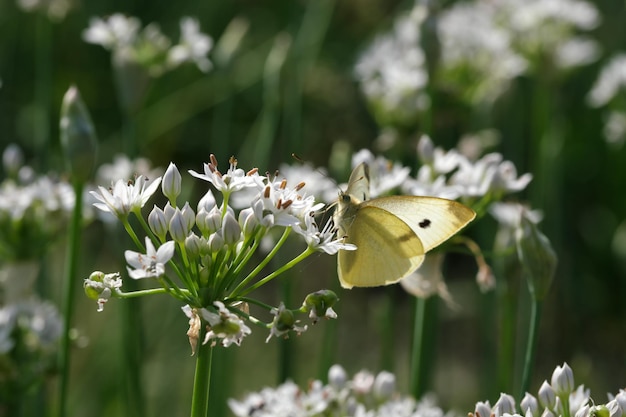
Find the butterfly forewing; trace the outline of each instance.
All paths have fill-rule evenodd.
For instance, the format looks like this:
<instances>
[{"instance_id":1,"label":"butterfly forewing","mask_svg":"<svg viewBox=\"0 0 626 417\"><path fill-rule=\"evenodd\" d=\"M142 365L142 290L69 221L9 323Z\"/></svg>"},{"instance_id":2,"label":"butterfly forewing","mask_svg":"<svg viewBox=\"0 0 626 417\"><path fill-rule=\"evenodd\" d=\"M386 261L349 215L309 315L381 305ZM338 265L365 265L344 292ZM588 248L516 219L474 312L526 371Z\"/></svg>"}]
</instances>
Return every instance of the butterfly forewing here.
<instances>
[{"instance_id":1,"label":"butterfly forewing","mask_svg":"<svg viewBox=\"0 0 626 417\"><path fill-rule=\"evenodd\" d=\"M424 261L424 250L419 238L404 221L387 211L374 206L360 204L358 210L358 215L354 216L350 224L346 229L345 241L357 245L357 251L340 251L338 257L338 274L343 287L350 288L354 286L365 287L377 286L390 284L398 281L413 271ZM394 242L399 244L389 244Z\"/></svg>"},{"instance_id":2,"label":"butterfly forewing","mask_svg":"<svg viewBox=\"0 0 626 417\"><path fill-rule=\"evenodd\" d=\"M386 211L403 221L419 238L425 252L429 251L451 237L476 217L474 211L463 205L454 201L432 197L400 196L378 198L362 203L363 208L372 206Z\"/></svg>"}]
</instances>

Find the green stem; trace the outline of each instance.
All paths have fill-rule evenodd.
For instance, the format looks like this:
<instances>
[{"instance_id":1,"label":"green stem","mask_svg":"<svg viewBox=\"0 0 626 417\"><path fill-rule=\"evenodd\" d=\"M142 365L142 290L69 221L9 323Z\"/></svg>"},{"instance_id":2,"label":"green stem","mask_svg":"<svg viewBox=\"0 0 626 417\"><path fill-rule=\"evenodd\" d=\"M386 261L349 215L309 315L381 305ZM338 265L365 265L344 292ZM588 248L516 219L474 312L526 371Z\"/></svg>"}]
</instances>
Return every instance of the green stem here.
<instances>
[{"instance_id":1,"label":"green stem","mask_svg":"<svg viewBox=\"0 0 626 417\"><path fill-rule=\"evenodd\" d=\"M540 321L543 302L533 299L531 305L531 314L528 338L525 357L521 389L519 398L523 398L523 395L529 390L532 366L534 362L536 354L537 337L539 329L539 325Z\"/></svg>"},{"instance_id":2,"label":"green stem","mask_svg":"<svg viewBox=\"0 0 626 417\"><path fill-rule=\"evenodd\" d=\"M73 184L75 199L75 204L69 228L68 245L66 264L66 275L63 283L64 287L63 292L64 296L63 303L64 324L59 355L59 366L61 374L61 380L59 386L59 402L58 417L65 417L67 414L67 398L69 382L71 331L71 320L73 314L77 280L76 279L79 256L81 228L83 200L82 199L84 184L78 181Z\"/></svg>"},{"instance_id":3,"label":"green stem","mask_svg":"<svg viewBox=\"0 0 626 417\"><path fill-rule=\"evenodd\" d=\"M37 118L34 127L34 139L39 152L43 157L41 163L43 172L47 169L49 164L50 134L50 114L52 66L52 26L47 16L43 13L37 13L36 20L36 36L37 42L35 58L35 99L37 111Z\"/></svg>"},{"instance_id":4,"label":"green stem","mask_svg":"<svg viewBox=\"0 0 626 417\"><path fill-rule=\"evenodd\" d=\"M423 373L423 360L424 339L423 337L425 325L426 299L418 297L415 302L413 337L411 357L410 386L410 392L416 399L420 397L424 390L423 386L424 384L421 377Z\"/></svg>"},{"instance_id":5,"label":"green stem","mask_svg":"<svg viewBox=\"0 0 626 417\"><path fill-rule=\"evenodd\" d=\"M277 243L267 256L260 262L254 270L249 273L247 277L243 279L239 285L232 291L231 296L236 297L240 291L244 288L247 283L252 279L267 265L276 254L280 248L284 243L289 235L292 229L289 227L286 228L281 237ZM240 294L243 295L249 293L249 290Z\"/></svg>"},{"instance_id":6,"label":"green stem","mask_svg":"<svg viewBox=\"0 0 626 417\"><path fill-rule=\"evenodd\" d=\"M191 410L191 417L205 417L208 415L209 393L210 386L211 368L213 348L210 343L205 344L200 344L198 349L194 379ZM203 340L206 330L202 330L199 340Z\"/></svg>"},{"instance_id":7,"label":"green stem","mask_svg":"<svg viewBox=\"0 0 626 417\"><path fill-rule=\"evenodd\" d=\"M315 252L313 249L307 248L304 252L299 255L277 270L263 278L253 285L249 287L245 290L241 292L241 296L246 295L256 289L270 281L276 277L290 269L302 261Z\"/></svg>"},{"instance_id":8,"label":"green stem","mask_svg":"<svg viewBox=\"0 0 626 417\"><path fill-rule=\"evenodd\" d=\"M394 351L393 353L394 339L393 335L394 333L394 311L396 310L396 306L394 302L394 294L395 286L386 286L384 293L384 305L382 309L381 326L381 333L382 337L381 344L381 369L393 372L393 365Z\"/></svg>"}]
</instances>

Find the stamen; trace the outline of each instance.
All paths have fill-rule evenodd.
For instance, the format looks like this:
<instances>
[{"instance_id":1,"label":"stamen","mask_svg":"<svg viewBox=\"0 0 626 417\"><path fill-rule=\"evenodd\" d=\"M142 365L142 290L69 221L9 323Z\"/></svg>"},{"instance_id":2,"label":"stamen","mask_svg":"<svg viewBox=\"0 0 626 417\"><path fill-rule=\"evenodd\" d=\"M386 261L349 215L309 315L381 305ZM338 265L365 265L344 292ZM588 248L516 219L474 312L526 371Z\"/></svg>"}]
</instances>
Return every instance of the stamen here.
<instances>
[{"instance_id":1,"label":"stamen","mask_svg":"<svg viewBox=\"0 0 626 417\"><path fill-rule=\"evenodd\" d=\"M247 176L251 176L257 173L258 172L258 168L254 168L252 169L246 173Z\"/></svg>"},{"instance_id":2,"label":"stamen","mask_svg":"<svg viewBox=\"0 0 626 417\"><path fill-rule=\"evenodd\" d=\"M280 184L279 188L284 190L285 188L286 190L287 184L287 180L285 179L283 179Z\"/></svg>"},{"instance_id":3,"label":"stamen","mask_svg":"<svg viewBox=\"0 0 626 417\"><path fill-rule=\"evenodd\" d=\"M264 198L270 198L270 194L271 190L269 186L266 186L265 190L264 191Z\"/></svg>"},{"instance_id":4,"label":"stamen","mask_svg":"<svg viewBox=\"0 0 626 417\"><path fill-rule=\"evenodd\" d=\"M288 200L283 203L282 202L282 206L281 208L283 209L287 209L293 202L292 200Z\"/></svg>"},{"instance_id":5,"label":"stamen","mask_svg":"<svg viewBox=\"0 0 626 417\"><path fill-rule=\"evenodd\" d=\"M217 168L218 164L217 160L214 154L210 154L210 164Z\"/></svg>"},{"instance_id":6,"label":"stamen","mask_svg":"<svg viewBox=\"0 0 626 417\"><path fill-rule=\"evenodd\" d=\"M296 191L298 191L302 189L306 185L305 182L300 182L295 188Z\"/></svg>"}]
</instances>

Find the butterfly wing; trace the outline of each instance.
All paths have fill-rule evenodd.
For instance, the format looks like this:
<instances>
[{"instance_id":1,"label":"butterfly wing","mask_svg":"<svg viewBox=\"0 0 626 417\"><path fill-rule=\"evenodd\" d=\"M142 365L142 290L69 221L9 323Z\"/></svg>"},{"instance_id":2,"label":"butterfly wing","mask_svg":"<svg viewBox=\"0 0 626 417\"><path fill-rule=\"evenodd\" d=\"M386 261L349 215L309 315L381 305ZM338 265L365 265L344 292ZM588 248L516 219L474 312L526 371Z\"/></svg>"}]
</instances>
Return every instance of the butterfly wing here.
<instances>
[{"instance_id":1,"label":"butterfly wing","mask_svg":"<svg viewBox=\"0 0 626 417\"><path fill-rule=\"evenodd\" d=\"M370 187L369 165L362 163L355 167L350 176L347 189L345 193L360 202L369 199L370 194L369 185Z\"/></svg>"},{"instance_id":2,"label":"butterfly wing","mask_svg":"<svg viewBox=\"0 0 626 417\"><path fill-rule=\"evenodd\" d=\"M362 203L363 208L368 207L375 207L388 212L402 221L415 233L421 242L424 252L427 252L450 238L475 218L475 212L461 203L449 200L433 197L403 196L393 196L373 199Z\"/></svg>"},{"instance_id":3,"label":"butterfly wing","mask_svg":"<svg viewBox=\"0 0 626 417\"><path fill-rule=\"evenodd\" d=\"M355 207L356 213L344 227L345 235L345 241L356 245L358 250L352 251L343 250L338 252L338 273L341 284L344 288L361 287L370 287L390 284L398 281L416 269L424 261L424 251L421 241L408 224L398 217L386 210L366 203L362 203Z\"/></svg>"}]
</instances>

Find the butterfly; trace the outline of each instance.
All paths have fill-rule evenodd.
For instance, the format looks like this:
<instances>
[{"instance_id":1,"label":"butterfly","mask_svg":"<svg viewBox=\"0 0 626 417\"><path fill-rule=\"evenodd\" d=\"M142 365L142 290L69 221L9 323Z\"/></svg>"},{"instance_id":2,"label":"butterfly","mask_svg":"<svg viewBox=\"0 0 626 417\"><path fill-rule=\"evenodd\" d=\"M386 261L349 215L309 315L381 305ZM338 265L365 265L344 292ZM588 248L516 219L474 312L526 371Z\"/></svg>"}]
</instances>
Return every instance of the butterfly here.
<instances>
[{"instance_id":1,"label":"butterfly","mask_svg":"<svg viewBox=\"0 0 626 417\"><path fill-rule=\"evenodd\" d=\"M407 196L392 196L369 199L369 166L363 163L357 166L351 174L346 192L340 194L333 218L337 231L337 237L356 246L356 250L339 250L338 255L338 277L343 288L383 286L397 282L417 269L424 260L426 252L436 247L454 235L475 218L475 212L461 203L436 197Z\"/></svg>"}]
</instances>

